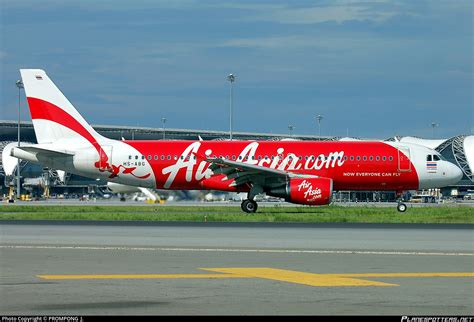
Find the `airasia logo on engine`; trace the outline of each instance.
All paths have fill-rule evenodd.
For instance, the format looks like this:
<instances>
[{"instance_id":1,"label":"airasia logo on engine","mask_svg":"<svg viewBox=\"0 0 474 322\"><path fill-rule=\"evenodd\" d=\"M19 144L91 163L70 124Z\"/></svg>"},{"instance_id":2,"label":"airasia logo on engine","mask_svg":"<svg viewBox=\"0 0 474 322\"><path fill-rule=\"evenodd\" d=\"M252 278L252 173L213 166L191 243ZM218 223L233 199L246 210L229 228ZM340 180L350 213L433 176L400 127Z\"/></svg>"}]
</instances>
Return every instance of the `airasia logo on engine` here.
<instances>
[{"instance_id":1,"label":"airasia logo on engine","mask_svg":"<svg viewBox=\"0 0 474 322\"><path fill-rule=\"evenodd\" d=\"M311 205L322 205L329 204L331 198L332 190L332 180L329 178L318 178L310 179L292 178L290 182L290 201L295 203Z\"/></svg>"},{"instance_id":2,"label":"airasia logo on engine","mask_svg":"<svg viewBox=\"0 0 474 322\"><path fill-rule=\"evenodd\" d=\"M316 200L322 198L321 189L317 188L313 188L313 186L310 181L305 180L300 184L298 186L298 192L304 193L303 194L303 195L307 202L311 202Z\"/></svg>"}]
</instances>

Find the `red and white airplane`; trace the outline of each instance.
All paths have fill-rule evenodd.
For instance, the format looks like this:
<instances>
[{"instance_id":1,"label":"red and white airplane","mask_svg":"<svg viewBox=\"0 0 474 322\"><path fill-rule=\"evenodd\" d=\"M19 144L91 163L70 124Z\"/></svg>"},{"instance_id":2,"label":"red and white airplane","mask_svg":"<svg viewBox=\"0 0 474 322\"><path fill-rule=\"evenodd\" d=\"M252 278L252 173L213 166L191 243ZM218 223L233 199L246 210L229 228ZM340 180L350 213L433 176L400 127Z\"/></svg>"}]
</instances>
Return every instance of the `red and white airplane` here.
<instances>
[{"instance_id":1,"label":"red and white airplane","mask_svg":"<svg viewBox=\"0 0 474 322\"><path fill-rule=\"evenodd\" d=\"M287 141L118 141L101 136L89 125L42 69L21 69L21 74L38 144L12 148L11 156L38 163L45 166L92 178L102 178L108 181L128 185L158 189L187 190L207 189L248 193L247 199L242 202L241 208L246 212L251 213L257 211L256 195L263 194L284 198L288 202L307 205L325 205L330 203L333 190L348 190L401 191L435 188L457 183L462 178L462 172L458 167L447 161L436 151L417 145L397 142L359 141L351 142ZM406 206L399 202L398 211L406 211Z\"/></svg>"}]
</instances>

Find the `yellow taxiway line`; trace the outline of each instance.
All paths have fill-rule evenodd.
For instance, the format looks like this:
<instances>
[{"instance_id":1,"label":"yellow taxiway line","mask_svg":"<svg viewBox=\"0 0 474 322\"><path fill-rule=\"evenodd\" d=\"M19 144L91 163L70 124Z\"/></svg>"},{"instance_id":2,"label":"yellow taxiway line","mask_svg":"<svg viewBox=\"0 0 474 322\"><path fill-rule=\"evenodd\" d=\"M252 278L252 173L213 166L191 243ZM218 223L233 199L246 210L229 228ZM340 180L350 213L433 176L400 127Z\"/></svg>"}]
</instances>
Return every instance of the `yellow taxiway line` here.
<instances>
[{"instance_id":1,"label":"yellow taxiway line","mask_svg":"<svg viewBox=\"0 0 474 322\"><path fill-rule=\"evenodd\" d=\"M206 279L239 278L246 278L248 277L243 275L229 274L112 274L95 274L93 275L37 275L38 278L49 280L74 280L101 279Z\"/></svg>"},{"instance_id":2,"label":"yellow taxiway line","mask_svg":"<svg viewBox=\"0 0 474 322\"><path fill-rule=\"evenodd\" d=\"M242 275L249 277L273 280L305 285L322 287L327 286L396 286L396 284L390 284L381 282L350 278L343 276L337 276L329 274L317 274L304 272L267 268L214 268L205 270L209 270L208 271Z\"/></svg>"},{"instance_id":3,"label":"yellow taxiway line","mask_svg":"<svg viewBox=\"0 0 474 322\"><path fill-rule=\"evenodd\" d=\"M405 278L412 277L474 277L474 272L432 272L430 273L370 273L348 274L328 274L328 275L348 277L400 277Z\"/></svg>"},{"instance_id":4,"label":"yellow taxiway line","mask_svg":"<svg viewBox=\"0 0 474 322\"><path fill-rule=\"evenodd\" d=\"M319 274L270 268L203 268L201 269L215 274L111 274L77 275L37 275L38 278L49 280L82 280L105 279L217 279L240 278L254 278L270 280L317 287L356 286L398 286L398 284L367 280L364 278L418 278L441 277L474 277L474 272L436 272L414 273L368 273L346 274Z\"/></svg>"}]
</instances>

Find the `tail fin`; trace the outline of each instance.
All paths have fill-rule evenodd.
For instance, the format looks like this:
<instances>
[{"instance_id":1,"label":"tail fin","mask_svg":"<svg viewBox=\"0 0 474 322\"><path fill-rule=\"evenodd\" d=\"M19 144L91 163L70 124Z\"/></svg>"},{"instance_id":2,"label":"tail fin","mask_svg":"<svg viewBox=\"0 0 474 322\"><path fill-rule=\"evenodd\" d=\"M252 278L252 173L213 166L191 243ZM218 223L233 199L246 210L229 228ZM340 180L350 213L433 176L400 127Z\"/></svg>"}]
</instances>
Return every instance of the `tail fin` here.
<instances>
[{"instance_id":1,"label":"tail fin","mask_svg":"<svg viewBox=\"0 0 474 322\"><path fill-rule=\"evenodd\" d=\"M21 69L20 71L27 99L34 128L38 143L52 143L62 139L77 138L85 139L94 145L101 136L88 124L75 108L50 79L44 71L39 69Z\"/></svg>"}]
</instances>

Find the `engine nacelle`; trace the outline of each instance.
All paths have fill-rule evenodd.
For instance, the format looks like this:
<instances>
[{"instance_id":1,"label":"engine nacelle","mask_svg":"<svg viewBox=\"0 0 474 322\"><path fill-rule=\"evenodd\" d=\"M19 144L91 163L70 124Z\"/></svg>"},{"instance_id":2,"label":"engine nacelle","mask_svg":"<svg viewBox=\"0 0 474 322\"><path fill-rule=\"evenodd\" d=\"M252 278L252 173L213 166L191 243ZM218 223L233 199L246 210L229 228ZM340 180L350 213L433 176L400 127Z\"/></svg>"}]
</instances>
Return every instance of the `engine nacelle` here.
<instances>
[{"instance_id":1,"label":"engine nacelle","mask_svg":"<svg viewBox=\"0 0 474 322\"><path fill-rule=\"evenodd\" d=\"M330 204L333 190L333 184L332 179L319 177L320 178L290 178L286 185L278 188L274 188L267 191L267 195L284 198L287 201L292 203L308 205L325 205Z\"/></svg>"}]
</instances>

